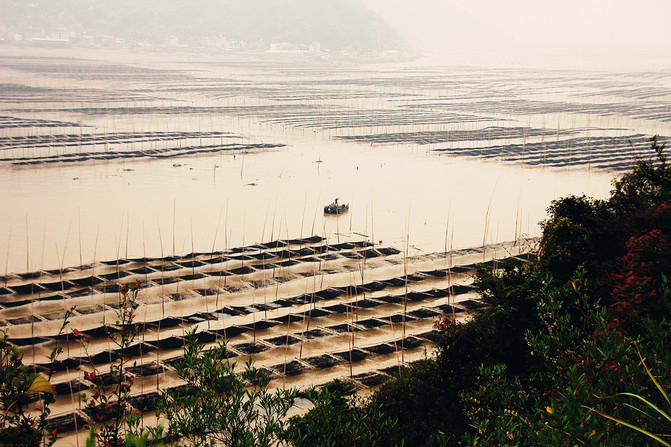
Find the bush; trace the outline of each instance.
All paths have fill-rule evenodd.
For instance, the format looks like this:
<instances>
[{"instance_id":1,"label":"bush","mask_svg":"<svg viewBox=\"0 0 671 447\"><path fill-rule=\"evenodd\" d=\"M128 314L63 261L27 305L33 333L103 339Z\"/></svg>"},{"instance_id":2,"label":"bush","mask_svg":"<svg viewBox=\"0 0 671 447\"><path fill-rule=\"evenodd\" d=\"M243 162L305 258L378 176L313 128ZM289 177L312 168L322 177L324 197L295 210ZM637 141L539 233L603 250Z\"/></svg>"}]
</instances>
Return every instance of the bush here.
<instances>
[{"instance_id":1,"label":"bush","mask_svg":"<svg viewBox=\"0 0 671 447\"><path fill-rule=\"evenodd\" d=\"M396 441L389 437L395 426L395 421L381 411L378 403L347 398L348 383L340 380L336 380L326 384L319 389L312 388L307 394L307 398L313 403L314 407L305 415L292 417L284 437L288 441L295 446L320 446L324 447L347 446L368 446L403 445L403 441Z\"/></svg>"},{"instance_id":2,"label":"bush","mask_svg":"<svg viewBox=\"0 0 671 447\"><path fill-rule=\"evenodd\" d=\"M179 445L185 441L196 446L222 445L227 446L269 446L277 444L284 430L285 416L294 403L296 390L278 390L271 392L266 389L270 380L270 372L253 367L250 359L241 373L235 373L236 364L228 361L224 342L205 351L203 344L197 342L195 329L187 334L184 359L175 366L179 377L186 382L187 386L164 392L159 401L157 413L169 421L167 442Z\"/></svg>"}]
</instances>

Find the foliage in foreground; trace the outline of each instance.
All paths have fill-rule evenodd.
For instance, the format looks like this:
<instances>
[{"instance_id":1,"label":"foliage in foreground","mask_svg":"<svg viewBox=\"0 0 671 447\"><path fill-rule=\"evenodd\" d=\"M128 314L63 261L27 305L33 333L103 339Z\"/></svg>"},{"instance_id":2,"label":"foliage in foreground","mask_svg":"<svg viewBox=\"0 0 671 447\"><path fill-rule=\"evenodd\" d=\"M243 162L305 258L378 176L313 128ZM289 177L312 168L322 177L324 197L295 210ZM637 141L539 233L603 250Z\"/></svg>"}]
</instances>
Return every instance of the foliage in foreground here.
<instances>
[{"instance_id":1,"label":"foliage in foreground","mask_svg":"<svg viewBox=\"0 0 671 447\"><path fill-rule=\"evenodd\" d=\"M9 340L7 332L3 331L0 343L0 445L35 446L51 446L57 441L57 430L48 431L47 426L47 419L51 412L49 405L54 402L53 387L50 382L58 357L62 352L62 347L58 344L54 346L49 356L50 364L46 377L36 372L30 367L23 364L23 351L12 344ZM59 331L59 335L63 333L68 323L72 310L68 310L65 314L62 326Z\"/></svg>"},{"instance_id":2,"label":"foliage in foreground","mask_svg":"<svg viewBox=\"0 0 671 447\"><path fill-rule=\"evenodd\" d=\"M180 445L185 441L194 446L267 446L276 445L284 429L286 415L294 403L296 391L278 389L271 393L266 389L270 381L270 371L254 368L250 360L240 374L235 371L236 364L228 361L224 342L207 350L197 341L195 330L187 334L184 359L176 365L177 373L187 386L164 392L159 401L157 413L169 421L167 442Z\"/></svg>"},{"instance_id":3,"label":"foliage in foreground","mask_svg":"<svg viewBox=\"0 0 671 447\"><path fill-rule=\"evenodd\" d=\"M307 398L315 405L305 416L296 416L290 419L290 424L284 436L294 446L344 446L403 445L402 441L391 445L386 440L389 432L394 426L396 422L383 413L377 405L364 402L350 401L346 396L348 390L346 382L335 380L318 389L312 389L307 394Z\"/></svg>"}]
</instances>

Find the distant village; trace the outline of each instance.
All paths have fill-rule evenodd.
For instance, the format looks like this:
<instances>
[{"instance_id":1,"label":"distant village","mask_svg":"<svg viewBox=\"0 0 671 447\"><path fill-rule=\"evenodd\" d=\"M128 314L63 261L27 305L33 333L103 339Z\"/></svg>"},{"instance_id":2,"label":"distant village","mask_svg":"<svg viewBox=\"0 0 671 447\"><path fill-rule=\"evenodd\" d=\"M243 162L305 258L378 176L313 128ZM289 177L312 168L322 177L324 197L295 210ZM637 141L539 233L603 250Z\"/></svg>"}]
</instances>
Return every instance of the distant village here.
<instances>
[{"instance_id":1,"label":"distant village","mask_svg":"<svg viewBox=\"0 0 671 447\"><path fill-rule=\"evenodd\" d=\"M297 44L285 42L277 42L267 43L261 40L251 42L217 36L213 36L194 39L182 40L175 36L146 40L132 39L90 31L79 32L65 29L46 30L22 30L0 22L0 45L55 48L82 47L116 49L141 49L147 51L179 51L213 53L254 52L278 53L306 55L322 59L327 59L331 57L358 58L394 58L401 55L399 51L370 52L363 54L355 48L347 48L334 51L323 47L318 40L307 44Z\"/></svg>"}]
</instances>

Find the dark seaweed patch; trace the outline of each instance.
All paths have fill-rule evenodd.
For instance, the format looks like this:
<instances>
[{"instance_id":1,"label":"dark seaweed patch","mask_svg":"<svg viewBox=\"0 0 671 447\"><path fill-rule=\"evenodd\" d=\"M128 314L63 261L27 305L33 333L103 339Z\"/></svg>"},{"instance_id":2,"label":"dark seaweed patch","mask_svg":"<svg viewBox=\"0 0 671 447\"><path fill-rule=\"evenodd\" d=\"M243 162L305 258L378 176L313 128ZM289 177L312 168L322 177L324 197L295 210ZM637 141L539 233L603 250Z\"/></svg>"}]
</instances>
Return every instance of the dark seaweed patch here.
<instances>
[{"instance_id":1,"label":"dark seaweed patch","mask_svg":"<svg viewBox=\"0 0 671 447\"><path fill-rule=\"evenodd\" d=\"M2 301L2 303L3 307L8 308L18 307L24 305L29 304L33 301L31 300L11 300L13 301L5 300L7 301Z\"/></svg>"},{"instance_id":2,"label":"dark seaweed patch","mask_svg":"<svg viewBox=\"0 0 671 447\"><path fill-rule=\"evenodd\" d=\"M131 274L125 271L117 271L119 272L114 272L106 274L102 274L98 275L99 277L104 279L108 281L112 281L121 279L126 277L130 275Z\"/></svg>"},{"instance_id":3,"label":"dark seaweed patch","mask_svg":"<svg viewBox=\"0 0 671 447\"><path fill-rule=\"evenodd\" d=\"M332 367L336 365L339 361L333 357L327 354L318 356L302 359L307 363L312 366L319 369L324 369Z\"/></svg>"},{"instance_id":4,"label":"dark seaweed patch","mask_svg":"<svg viewBox=\"0 0 671 447\"><path fill-rule=\"evenodd\" d=\"M227 258L223 256L216 256L218 257L214 257L207 259L202 259L202 262L208 264L214 264L226 262Z\"/></svg>"},{"instance_id":5,"label":"dark seaweed patch","mask_svg":"<svg viewBox=\"0 0 671 447\"><path fill-rule=\"evenodd\" d=\"M288 314L278 317L277 317L272 320L280 322L282 324L287 324L294 323L302 321L304 317L302 313L298 314Z\"/></svg>"},{"instance_id":6,"label":"dark seaweed patch","mask_svg":"<svg viewBox=\"0 0 671 447\"><path fill-rule=\"evenodd\" d=\"M102 293L117 293L121 290L121 286L119 284L113 283L115 284L105 284L101 286L94 288L97 290L101 292Z\"/></svg>"},{"instance_id":7,"label":"dark seaweed patch","mask_svg":"<svg viewBox=\"0 0 671 447\"><path fill-rule=\"evenodd\" d=\"M157 271L147 266L143 266L143 267L129 270L133 273L137 274L144 275L156 272Z\"/></svg>"},{"instance_id":8,"label":"dark seaweed patch","mask_svg":"<svg viewBox=\"0 0 671 447\"><path fill-rule=\"evenodd\" d=\"M14 325L19 325L32 323L36 323L42 321L39 317L32 315L31 316L16 318L9 318L5 320L8 322Z\"/></svg>"},{"instance_id":9,"label":"dark seaweed patch","mask_svg":"<svg viewBox=\"0 0 671 447\"><path fill-rule=\"evenodd\" d=\"M384 248L378 248L377 251L379 252L383 255L388 256L395 255L401 253L401 251L391 247L385 247L387 248L382 247Z\"/></svg>"},{"instance_id":10,"label":"dark seaweed patch","mask_svg":"<svg viewBox=\"0 0 671 447\"><path fill-rule=\"evenodd\" d=\"M163 339L159 339L155 341L149 342L156 347L161 350L169 350L174 349L181 348L185 345L185 341L182 337L176 336L171 336Z\"/></svg>"},{"instance_id":11,"label":"dark seaweed patch","mask_svg":"<svg viewBox=\"0 0 671 447\"><path fill-rule=\"evenodd\" d=\"M404 300L404 296L400 295L387 295L389 296L377 297L376 296L376 300L389 304L399 304L403 302Z\"/></svg>"},{"instance_id":12,"label":"dark seaweed patch","mask_svg":"<svg viewBox=\"0 0 671 447\"><path fill-rule=\"evenodd\" d=\"M238 351L244 354L254 354L258 353L263 352L269 349L269 346L265 344L256 342L258 343L242 343L231 346Z\"/></svg>"},{"instance_id":13,"label":"dark seaweed patch","mask_svg":"<svg viewBox=\"0 0 671 447\"><path fill-rule=\"evenodd\" d=\"M74 287L74 284L68 281L56 281L58 282L46 283L40 283L40 285L51 291L57 291L66 290L71 288Z\"/></svg>"},{"instance_id":14,"label":"dark seaweed patch","mask_svg":"<svg viewBox=\"0 0 671 447\"><path fill-rule=\"evenodd\" d=\"M316 297L322 300L330 300L342 295L346 292L341 289L337 288L328 288L319 291L315 293Z\"/></svg>"},{"instance_id":15,"label":"dark seaweed patch","mask_svg":"<svg viewBox=\"0 0 671 447\"><path fill-rule=\"evenodd\" d=\"M48 342L50 340L46 338L38 337L28 337L24 338L10 338L11 342L20 347L25 346L35 345Z\"/></svg>"},{"instance_id":16,"label":"dark seaweed patch","mask_svg":"<svg viewBox=\"0 0 671 447\"><path fill-rule=\"evenodd\" d=\"M435 343L436 342L442 337L442 335L439 331L435 330L431 330L431 331L426 332L416 335L419 337L426 339Z\"/></svg>"},{"instance_id":17,"label":"dark seaweed patch","mask_svg":"<svg viewBox=\"0 0 671 447\"><path fill-rule=\"evenodd\" d=\"M305 339L310 339L319 338L330 335L330 333L322 329L317 328L308 331L304 331L302 334Z\"/></svg>"},{"instance_id":18,"label":"dark seaweed patch","mask_svg":"<svg viewBox=\"0 0 671 447\"><path fill-rule=\"evenodd\" d=\"M368 329L370 329L380 327L388 324L390 323L386 322L373 318L365 320L363 320L356 321L356 325L362 326Z\"/></svg>"},{"instance_id":19,"label":"dark seaweed patch","mask_svg":"<svg viewBox=\"0 0 671 447\"><path fill-rule=\"evenodd\" d=\"M278 265L273 263L264 263L266 264L256 265L255 266L256 268L264 270L274 269L278 267Z\"/></svg>"},{"instance_id":20,"label":"dark seaweed patch","mask_svg":"<svg viewBox=\"0 0 671 447\"><path fill-rule=\"evenodd\" d=\"M351 350L334 353L333 355L338 357L342 359L347 362L359 362L364 360L371 355L367 352L356 348Z\"/></svg>"},{"instance_id":21,"label":"dark seaweed patch","mask_svg":"<svg viewBox=\"0 0 671 447\"><path fill-rule=\"evenodd\" d=\"M256 271L255 269L249 266L245 266L238 268L229 270L230 273L236 275L250 274Z\"/></svg>"},{"instance_id":22,"label":"dark seaweed patch","mask_svg":"<svg viewBox=\"0 0 671 447\"><path fill-rule=\"evenodd\" d=\"M279 324L279 322L278 321L268 320L262 320L246 326L255 331L261 331L275 326Z\"/></svg>"},{"instance_id":23,"label":"dark seaweed patch","mask_svg":"<svg viewBox=\"0 0 671 447\"><path fill-rule=\"evenodd\" d=\"M115 351L104 351L93 355L90 358L90 362L94 365L98 365L103 364L110 363L114 362L120 358L120 354Z\"/></svg>"},{"instance_id":24,"label":"dark seaweed patch","mask_svg":"<svg viewBox=\"0 0 671 447\"><path fill-rule=\"evenodd\" d=\"M391 344L385 343L381 343L383 344L380 344L364 348L368 351L377 355L386 355L397 351L396 350Z\"/></svg>"},{"instance_id":25,"label":"dark seaweed patch","mask_svg":"<svg viewBox=\"0 0 671 447\"><path fill-rule=\"evenodd\" d=\"M484 306L485 304L478 300L474 300L468 299L470 300L459 301L457 304L469 310L480 308Z\"/></svg>"},{"instance_id":26,"label":"dark seaweed patch","mask_svg":"<svg viewBox=\"0 0 671 447\"><path fill-rule=\"evenodd\" d=\"M372 387L380 385L391 378L387 375L383 374L374 371L353 376L352 379L368 387Z\"/></svg>"},{"instance_id":27,"label":"dark seaweed patch","mask_svg":"<svg viewBox=\"0 0 671 447\"><path fill-rule=\"evenodd\" d=\"M448 272L445 270L436 270L428 271L424 271L420 273L430 276L439 278L443 278L447 276Z\"/></svg>"},{"instance_id":28,"label":"dark seaweed patch","mask_svg":"<svg viewBox=\"0 0 671 447\"><path fill-rule=\"evenodd\" d=\"M360 259L363 257L360 253L352 251L347 251L339 253L341 256L346 257L352 259Z\"/></svg>"},{"instance_id":29,"label":"dark seaweed patch","mask_svg":"<svg viewBox=\"0 0 671 447\"><path fill-rule=\"evenodd\" d=\"M100 262L106 265L113 266L120 265L124 265L132 261L128 260L129 259L117 259L119 260L114 260L104 261Z\"/></svg>"},{"instance_id":30,"label":"dark seaweed patch","mask_svg":"<svg viewBox=\"0 0 671 447\"><path fill-rule=\"evenodd\" d=\"M74 298L79 297L88 296L92 294L93 290L92 288L87 287L80 290L72 292L68 292L66 296Z\"/></svg>"},{"instance_id":31,"label":"dark seaweed patch","mask_svg":"<svg viewBox=\"0 0 671 447\"><path fill-rule=\"evenodd\" d=\"M289 259L284 261L278 262L276 264L281 267L287 267L295 265L299 263L299 261L293 259Z\"/></svg>"},{"instance_id":32,"label":"dark seaweed patch","mask_svg":"<svg viewBox=\"0 0 671 447\"><path fill-rule=\"evenodd\" d=\"M103 279L100 278L95 276L90 276L88 277L76 279L71 279L71 281L79 286L93 286L99 284L103 282Z\"/></svg>"},{"instance_id":33,"label":"dark seaweed patch","mask_svg":"<svg viewBox=\"0 0 671 447\"><path fill-rule=\"evenodd\" d=\"M54 384L54 390L57 395L68 395L72 393L76 393L90 388L90 386L76 379L70 381Z\"/></svg>"},{"instance_id":34,"label":"dark seaweed patch","mask_svg":"<svg viewBox=\"0 0 671 447\"><path fill-rule=\"evenodd\" d=\"M194 280L201 279L207 276L206 274L200 273L195 273L197 274L185 275L178 278L182 281L190 281Z\"/></svg>"},{"instance_id":35,"label":"dark seaweed patch","mask_svg":"<svg viewBox=\"0 0 671 447\"><path fill-rule=\"evenodd\" d=\"M472 286L464 285L456 285L451 288L454 294L454 295L458 295L471 292L474 290Z\"/></svg>"},{"instance_id":36,"label":"dark seaweed patch","mask_svg":"<svg viewBox=\"0 0 671 447\"><path fill-rule=\"evenodd\" d=\"M416 318L412 316L406 314L405 316L402 314L395 314L390 316L381 318L382 319L390 321L390 323L395 324L401 324L404 322L402 321L408 322L416 320Z\"/></svg>"},{"instance_id":37,"label":"dark seaweed patch","mask_svg":"<svg viewBox=\"0 0 671 447\"><path fill-rule=\"evenodd\" d=\"M191 261L180 262L176 262L176 264L182 266L180 267L188 268L192 268L199 267L205 265L205 263L197 260L189 260Z\"/></svg>"},{"instance_id":38,"label":"dark seaweed patch","mask_svg":"<svg viewBox=\"0 0 671 447\"><path fill-rule=\"evenodd\" d=\"M310 309L303 313L308 317L314 319L322 317L330 314L331 313L323 309Z\"/></svg>"},{"instance_id":39,"label":"dark seaweed patch","mask_svg":"<svg viewBox=\"0 0 671 447\"><path fill-rule=\"evenodd\" d=\"M364 284L363 291L368 292L372 292L381 290L387 287L387 286L388 285L383 282L375 281Z\"/></svg>"},{"instance_id":40,"label":"dark seaweed patch","mask_svg":"<svg viewBox=\"0 0 671 447\"><path fill-rule=\"evenodd\" d=\"M406 338L399 342L399 345L403 347L405 349L413 349L419 347L423 345L423 341L421 339L411 336L410 337L406 337Z\"/></svg>"},{"instance_id":41,"label":"dark seaweed patch","mask_svg":"<svg viewBox=\"0 0 671 447\"><path fill-rule=\"evenodd\" d=\"M455 274L459 274L472 272L476 271L474 266L455 266L450 269L451 273Z\"/></svg>"},{"instance_id":42,"label":"dark seaweed patch","mask_svg":"<svg viewBox=\"0 0 671 447\"><path fill-rule=\"evenodd\" d=\"M165 272L179 270L181 267L173 263L164 263L166 264L162 264L159 266L155 266L156 270L161 272Z\"/></svg>"},{"instance_id":43,"label":"dark seaweed patch","mask_svg":"<svg viewBox=\"0 0 671 447\"><path fill-rule=\"evenodd\" d=\"M87 423L85 419L77 413L68 413L68 414L51 418L47 420L46 426L48 431L56 430L57 433L65 433L73 431L77 428L85 427Z\"/></svg>"},{"instance_id":44,"label":"dark seaweed patch","mask_svg":"<svg viewBox=\"0 0 671 447\"><path fill-rule=\"evenodd\" d=\"M411 302L422 302L432 297L428 294L419 292L410 292L405 295L407 300Z\"/></svg>"},{"instance_id":45,"label":"dark seaweed patch","mask_svg":"<svg viewBox=\"0 0 671 447\"><path fill-rule=\"evenodd\" d=\"M87 315L102 312L105 308L101 305L97 305L95 306L77 307L76 311L83 315Z\"/></svg>"},{"instance_id":46,"label":"dark seaweed patch","mask_svg":"<svg viewBox=\"0 0 671 447\"><path fill-rule=\"evenodd\" d=\"M230 326L228 327L209 331L227 339L232 338L247 332L251 330L251 328L247 326Z\"/></svg>"},{"instance_id":47,"label":"dark seaweed patch","mask_svg":"<svg viewBox=\"0 0 671 447\"><path fill-rule=\"evenodd\" d=\"M306 366L298 361L294 360L285 364L277 365L272 368L281 374L288 376L293 376L298 375L303 373L306 368Z\"/></svg>"},{"instance_id":48,"label":"dark seaweed patch","mask_svg":"<svg viewBox=\"0 0 671 447\"><path fill-rule=\"evenodd\" d=\"M464 312L464 309L454 306L448 304L438 306L438 307L443 313L448 314Z\"/></svg>"},{"instance_id":49,"label":"dark seaweed patch","mask_svg":"<svg viewBox=\"0 0 671 447\"><path fill-rule=\"evenodd\" d=\"M383 255L380 252L376 250L371 248L371 249L364 250L359 253L364 257L364 258L369 259L375 258Z\"/></svg>"},{"instance_id":50,"label":"dark seaweed patch","mask_svg":"<svg viewBox=\"0 0 671 447\"><path fill-rule=\"evenodd\" d=\"M365 299L363 300L358 300L358 301L354 303L355 308L366 308L364 309L373 308L383 304L379 301L369 299Z\"/></svg>"},{"instance_id":51,"label":"dark seaweed patch","mask_svg":"<svg viewBox=\"0 0 671 447\"><path fill-rule=\"evenodd\" d=\"M332 326L328 326L327 329L337 333L349 333L358 331L362 330L350 324L344 323L340 323L342 324L337 324Z\"/></svg>"},{"instance_id":52,"label":"dark seaweed patch","mask_svg":"<svg viewBox=\"0 0 671 447\"><path fill-rule=\"evenodd\" d=\"M406 281L405 278L392 278L390 279L382 281L388 286L393 287L402 287L406 285Z\"/></svg>"},{"instance_id":53,"label":"dark seaweed patch","mask_svg":"<svg viewBox=\"0 0 671 447\"><path fill-rule=\"evenodd\" d=\"M34 294L46 290L41 286L34 283L28 283L30 284L16 285L12 285L8 286L15 292L19 294Z\"/></svg>"},{"instance_id":54,"label":"dark seaweed patch","mask_svg":"<svg viewBox=\"0 0 671 447\"><path fill-rule=\"evenodd\" d=\"M148 353L155 351L157 348L146 343L137 343L137 344L127 347L124 352L125 355L134 356L141 356Z\"/></svg>"},{"instance_id":55,"label":"dark seaweed patch","mask_svg":"<svg viewBox=\"0 0 671 447\"><path fill-rule=\"evenodd\" d=\"M284 336L280 336L267 339L264 339L265 342L270 343L277 346L283 346L292 345L300 342L301 339L292 335L288 335Z\"/></svg>"},{"instance_id":56,"label":"dark seaweed patch","mask_svg":"<svg viewBox=\"0 0 671 447\"><path fill-rule=\"evenodd\" d=\"M160 394L156 391L151 392L137 396L132 397L129 401L133 407L141 412L145 412L152 411L156 409L156 402Z\"/></svg>"},{"instance_id":57,"label":"dark seaweed patch","mask_svg":"<svg viewBox=\"0 0 671 447\"><path fill-rule=\"evenodd\" d=\"M440 314L440 313L430 309L425 308L421 308L416 310L409 312L409 315L420 319L434 317Z\"/></svg>"},{"instance_id":58,"label":"dark seaweed patch","mask_svg":"<svg viewBox=\"0 0 671 447\"><path fill-rule=\"evenodd\" d=\"M183 319L177 318L168 317L163 319L151 322L146 322L145 325L146 328L159 328L164 329L174 327L179 325L183 323Z\"/></svg>"},{"instance_id":59,"label":"dark seaweed patch","mask_svg":"<svg viewBox=\"0 0 671 447\"><path fill-rule=\"evenodd\" d=\"M338 304L324 307L324 309L325 309L333 313L340 314L347 312L351 312L352 310L352 306L345 304L340 303L342 304Z\"/></svg>"},{"instance_id":60,"label":"dark seaweed patch","mask_svg":"<svg viewBox=\"0 0 671 447\"><path fill-rule=\"evenodd\" d=\"M293 297L286 300L287 301L291 302L293 305L298 304L305 304L310 303L313 301L311 295L304 294L299 296Z\"/></svg>"},{"instance_id":61,"label":"dark seaweed patch","mask_svg":"<svg viewBox=\"0 0 671 447\"><path fill-rule=\"evenodd\" d=\"M140 376L147 376L159 374L163 371L163 367L155 361L145 364L137 365L130 368L130 373Z\"/></svg>"}]
</instances>

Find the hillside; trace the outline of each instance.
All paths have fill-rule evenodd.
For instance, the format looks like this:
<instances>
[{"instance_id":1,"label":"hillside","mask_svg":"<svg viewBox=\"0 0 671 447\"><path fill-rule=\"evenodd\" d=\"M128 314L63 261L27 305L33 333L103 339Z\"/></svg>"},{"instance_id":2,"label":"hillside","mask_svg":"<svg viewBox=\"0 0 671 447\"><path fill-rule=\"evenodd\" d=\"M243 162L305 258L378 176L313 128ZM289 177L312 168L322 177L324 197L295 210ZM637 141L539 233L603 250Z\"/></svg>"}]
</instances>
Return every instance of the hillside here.
<instances>
[{"instance_id":1,"label":"hillside","mask_svg":"<svg viewBox=\"0 0 671 447\"><path fill-rule=\"evenodd\" d=\"M27 37L51 37L55 31L108 35L135 41L160 42L170 38L178 38L181 43L192 43L204 38L213 37L250 42L262 41L266 44L285 42L297 45L307 45L317 40L324 49L339 50L350 48L362 51L402 50L406 47L398 34L377 15L362 4L360 0L194 0L187 2L166 2L158 0L121 0L113 2L90 0L36 0L31 2L15 1L3 2L2 20L8 36L11 31L25 33Z\"/></svg>"}]
</instances>

